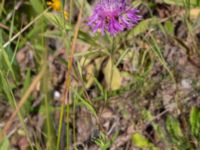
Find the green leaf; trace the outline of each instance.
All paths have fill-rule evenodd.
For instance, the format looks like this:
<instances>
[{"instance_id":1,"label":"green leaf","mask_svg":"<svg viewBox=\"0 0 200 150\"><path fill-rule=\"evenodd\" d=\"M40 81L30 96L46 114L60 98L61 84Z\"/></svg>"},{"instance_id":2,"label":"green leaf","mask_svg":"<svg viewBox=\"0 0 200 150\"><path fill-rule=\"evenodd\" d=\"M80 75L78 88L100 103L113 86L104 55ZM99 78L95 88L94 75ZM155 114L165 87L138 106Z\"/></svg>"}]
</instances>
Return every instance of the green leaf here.
<instances>
[{"instance_id":1,"label":"green leaf","mask_svg":"<svg viewBox=\"0 0 200 150\"><path fill-rule=\"evenodd\" d=\"M90 112L91 113L96 117L97 117L97 114L95 109L89 101L90 100L87 100L83 98L76 92L75 93L76 95L79 100L80 100L81 104L85 106Z\"/></svg>"},{"instance_id":2,"label":"green leaf","mask_svg":"<svg viewBox=\"0 0 200 150\"><path fill-rule=\"evenodd\" d=\"M0 51L1 63L3 63L7 68L5 69L9 69L6 71L10 71L12 76L15 81L16 81L16 79L14 71L12 66L11 61L8 54L5 49L0 49Z\"/></svg>"},{"instance_id":3,"label":"green leaf","mask_svg":"<svg viewBox=\"0 0 200 150\"><path fill-rule=\"evenodd\" d=\"M109 87L112 90L116 90L120 88L121 86L121 79L122 81L121 77L120 72L118 69L113 63L111 59L109 59L107 63L107 64L103 70L103 71L105 78L108 89Z\"/></svg>"},{"instance_id":4,"label":"green leaf","mask_svg":"<svg viewBox=\"0 0 200 150\"><path fill-rule=\"evenodd\" d=\"M66 23L61 14L55 14L47 12L48 13L44 13L46 14L44 15L48 21L52 23L54 25L59 28L59 27L63 28L61 27L65 27L66 30L69 30L73 28L68 24Z\"/></svg>"},{"instance_id":5,"label":"green leaf","mask_svg":"<svg viewBox=\"0 0 200 150\"><path fill-rule=\"evenodd\" d=\"M167 125L167 129L170 134L172 138L171 137L172 142L179 144L179 142L181 142L183 138L183 136L180 126L179 121L174 118L170 116L168 116L166 124Z\"/></svg>"},{"instance_id":6,"label":"green leaf","mask_svg":"<svg viewBox=\"0 0 200 150\"><path fill-rule=\"evenodd\" d=\"M31 71L28 67L27 71L23 85L23 88L21 92L22 92L22 95L25 93L30 85L31 81ZM24 115L27 114L32 110L31 105L32 101L32 97L30 96L27 101L21 109L21 111Z\"/></svg>"},{"instance_id":7,"label":"green leaf","mask_svg":"<svg viewBox=\"0 0 200 150\"><path fill-rule=\"evenodd\" d=\"M158 23L159 22L157 18L152 18L144 20L143 20L129 32L128 36L136 36L145 32L152 26Z\"/></svg>"},{"instance_id":8,"label":"green leaf","mask_svg":"<svg viewBox=\"0 0 200 150\"><path fill-rule=\"evenodd\" d=\"M87 43L94 46L98 46L98 45L93 37L92 37L87 33L83 31L80 30L79 33L78 38Z\"/></svg>"},{"instance_id":9,"label":"green leaf","mask_svg":"<svg viewBox=\"0 0 200 150\"><path fill-rule=\"evenodd\" d=\"M173 116L168 116L166 122L166 127L167 129L170 142L174 145L173 146L177 148L177 149L186 150L192 149L191 145L189 141L187 139L183 134L181 129L179 121L175 118L171 117Z\"/></svg>"},{"instance_id":10,"label":"green leaf","mask_svg":"<svg viewBox=\"0 0 200 150\"><path fill-rule=\"evenodd\" d=\"M0 143L0 150L9 150L10 148L10 146L8 138L7 137L3 139Z\"/></svg>"},{"instance_id":11,"label":"green leaf","mask_svg":"<svg viewBox=\"0 0 200 150\"><path fill-rule=\"evenodd\" d=\"M154 145L147 140L144 136L139 133L134 133L132 137L132 140L135 145L140 148L149 148L154 150L158 150Z\"/></svg>"},{"instance_id":12,"label":"green leaf","mask_svg":"<svg viewBox=\"0 0 200 150\"><path fill-rule=\"evenodd\" d=\"M12 85L8 83L7 79L5 78L2 71L0 69L0 84L3 91L6 97L9 102L10 105L14 106L14 97L13 97L11 89Z\"/></svg>"},{"instance_id":13,"label":"green leaf","mask_svg":"<svg viewBox=\"0 0 200 150\"><path fill-rule=\"evenodd\" d=\"M190 115L190 122L192 134L198 139L200 140L200 109L198 108L193 107L191 110Z\"/></svg>"},{"instance_id":14,"label":"green leaf","mask_svg":"<svg viewBox=\"0 0 200 150\"><path fill-rule=\"evenodd\" d=\"M165 22L165 28L167 32L168 33L172 35L174 34L174 24L170 21L169 20Z\"/></svg>"},{"instance_id":15,"label":"green leaf","mask_svg":"<svg viewBox=\"0 0 200 150\"><path fill-rule=\"evenodd\" d=\"M44 9L43 5L42 4L41 0L30 0L30 2L32 6L37 13L41 13Z\"/></svg>"}]
</instances>

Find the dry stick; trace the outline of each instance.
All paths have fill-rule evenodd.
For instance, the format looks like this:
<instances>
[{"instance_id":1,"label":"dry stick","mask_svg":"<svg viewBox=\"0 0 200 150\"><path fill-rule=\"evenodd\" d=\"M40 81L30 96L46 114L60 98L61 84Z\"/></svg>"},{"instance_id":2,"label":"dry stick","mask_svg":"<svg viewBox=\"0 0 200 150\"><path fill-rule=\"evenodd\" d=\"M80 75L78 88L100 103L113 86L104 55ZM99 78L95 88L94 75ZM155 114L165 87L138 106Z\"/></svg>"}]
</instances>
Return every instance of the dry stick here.
<instances>
[{"instance_id":1,"label":"dry stick","mask_svg":"<svg viewBox=\"0 0 200 150\"><path fill-rule=\"evenodd\" d=\"M83 13L83 8L84 0L81 5L81 8L78 16L78 20L76 25L75 28L74 36L72 42L71 47L71 51L69 59L68 68L66 75L65 87L63 96L61 100L63 108L62 106L62 109L60 115L60 119L59 124L60 124L59 126L57 145L56 149L58 150L59 148L61 135L62 125L64 114L64 106L69 104L68 95L69 90L71 81L71 76L70 74L72 70L73 62L73 58L75 50L76 41L77 39L80 26L82 13Z\"/></svg>"},{"instance_id":2,"label":"dry stick","mask_svg":"<svg viewBox=\"0 0 200 150\"><path fill-rule=\"evenodd\" d=\"M45 67L43 67L41 71L36 77L33 81L29 88L20 101L17 107L16 108L15 113L14 111L11 117L10 117L3 130L4 131L0 133L0 142L6 134L12 124L13 121L20 109L24 104L31 93L34 89L38 82L39 82L45 71ZM31 26L45 14L49 9L49 8L47 9L42 13L35 18L21 30L8 41L3 45L3 48L5 48L13 41L18 37Z\"/></svg>"},{"instance_id":3,"label":"dry stick","mask_svg":"<svg viewBox=\"0 0 200 150\"><path fill-rule=\"evenodd\" d=\"M20 109L24 104L31 93L43 75L45 71L45 67L43 67L41 71L36 77L33 81L31 85L20 101L15 111L9 119L7 123L6 122L4 129L3 128L3 132L0 133L0 142L4 136L5 136L11 125L13 121ZM18 37L31 26L45 14L49 9L48 7L46 10L35 18L21 30L8 41L3 45L3 48L5 48L13 41Z\"/></svg>"},{"instance_id":4,"label":"dry stick","mask_svg":"<svg viewBox=\"0 0 200 150\"><path fill-rule=\"evenodd\" d=\"M68 93L70 84L71 78L70 74L72 70L73 58L75 50L76 41L77 39L80 26L82 13L83 11L83 5L84 1L81 6L81 7L78 18L77 24L76 24L74 36L72 42L70 57L69 56L68 70L66 74L66 86L65 93L63 97L62 102L64 104L69 104L66 101L66 100Z\"/></svg>"},{"instance_id":5,"label":"dry stick","mask_svg":"<svg viewBox=\"0 0 200 150\"><path fill-rule=\"evenodd\" d=\"M4 137L7 133L13 122L17 114L20 110L21 108L27 100L30 95L35 88L38 83L44 74L45 72L46 66L43 66L43 67L39 74L36 76L28 89L19 102L16 108L16 109L12 114L8 121L7 121L3 130L3 133L0 134L0 142L3 136Z\"/></svg>"},{"instance_id":6,"label":"dry stick","mask_svg":"<svg viewBox=\"0 0 200 150\"><path fill-rule=\"evenodd\" d=\"M11 29L9 27L1 23L0 24L0 28L1 28L5 29L9 31Z\"/></svg>"}]
</instances>

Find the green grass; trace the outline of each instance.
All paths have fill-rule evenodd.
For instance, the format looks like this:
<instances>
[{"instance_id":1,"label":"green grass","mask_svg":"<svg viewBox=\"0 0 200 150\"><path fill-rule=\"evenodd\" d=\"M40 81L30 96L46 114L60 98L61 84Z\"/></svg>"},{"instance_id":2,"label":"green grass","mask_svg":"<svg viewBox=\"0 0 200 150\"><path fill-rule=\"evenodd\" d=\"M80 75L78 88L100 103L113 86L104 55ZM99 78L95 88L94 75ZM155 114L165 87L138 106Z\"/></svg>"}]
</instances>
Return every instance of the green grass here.
<instances>
[{"instance_id":1,"label":"green grass","mask_svg":"<svg viewBox=\"0 0 200 150\"><path fill-rule=\"evenodd\" d=\"M81 136L78 132L80 124L76 123L84 111L88 112L88 123L92 119L98 131L98 136L89 138L89 142L102 150L106 150L116 144L124 134L120 126L110 134L102 123L102 108L111 108L117 117L125 120L133 126L134 130L129 134L126 142L134 148L158 150L164 146L170 149L191 150L200 148L200 108L197 100L200 96L199 75L186 77L192 80L191 92L185 94L180 87L181 82L188 70L177 65L178 55L186 54L186 61L198 71L198 67L200 55L198 41L196 34L200 25L200 14L194 20L190 19L190 11L194 8L199 8L200 4L199 0L182 0L178 1L164 0L161 5L179 7L183 10L182 17L178 14L170 15L163 19L152 11L159 7L156 3L138 0L132 3L135 7L147 10L149 15L140 22L136 27L113 38L108 35L103 36L98 33L94 34L87 28L85 22L92 9L91 5L84 0L72 1L64 1L69 13L69 20L65 20L62 12L53 12L46 4L44 0L17 1L7 2L3 0L0 4L0 104L5 103L7 108L5 113L9 113L9 117L2 117L0 124L4 124L0 129L0 150L10 149L14 146L12 139L24 137L29 145L26 149L47 150L71 149L79 149L78 143ZM182 22L188 35L186 39L179 37L175 34L177 20ZM170 86L172 97L166 105L163 96L165 83ZM166 49L169 45L177 50L171 61L166 54ZM154 138L149 137L145 130L147 126L151 126ZM134 114L129 114L129 110L124 106L128 104L134 110ZM57 89L60 94L59 100L55 100L54 95ZM87 150L87 141L80 144ZM126 120L126 116L132 116L131 120ZM78 20L74 19L76 15L80 15ZM37 127L30 124L37 123ZM164 107L164 112L160 110ZM0 109L0 117L2 113Z\"/></svg>"}]
</instances>

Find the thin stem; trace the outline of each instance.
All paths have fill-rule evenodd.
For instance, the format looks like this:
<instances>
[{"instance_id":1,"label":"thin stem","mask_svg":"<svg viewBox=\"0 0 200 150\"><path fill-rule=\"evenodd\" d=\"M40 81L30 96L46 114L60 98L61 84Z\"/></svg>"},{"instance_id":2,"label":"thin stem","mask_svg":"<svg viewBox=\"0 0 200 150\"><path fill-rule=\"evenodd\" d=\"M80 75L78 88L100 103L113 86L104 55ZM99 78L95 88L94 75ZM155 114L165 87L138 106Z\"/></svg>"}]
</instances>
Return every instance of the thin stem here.
<instances>
[{"instance_id":1,"label":"thin stem","mask_svg":"<svg viewBox=\"0 0 200 150\"><path fill-rule=\"evenodd\" d=\"M5 125L4 130L3 128L3 132L4 133L0 134L0 142L1 140L1 135L2 137L6 135L6 134L10 128L13 122L13 121L20 110L25 103L28 98L32 92L35 88L38 83L44 74L45 73L46 65L44 65L40 72L35 78L26 92L21 99L16 107L16 110L14 111L9 119Z\"/></svg>"},{"instance_id":2,"label":"thin stem","mask_svg":"<svg viewBox=\"0 0 200 150\"><path fill-rule=\"evenodd\" d=\"M70 131L69 127L70 117L70 106L68 103L66 110L67 108L67 114L66 118L67 126L66 130L67 134L67 139L66 146L67 144L66 149L69 150L70 150Z\"/></svg>"},{"instance_id":3,"label":"thin stem","mask_svg":"<svg viewBox=\"0 0 200 150\"><path fill-rule=\"evenodd\" d=\"M73 12L73 7L74 5L73 0L70 0L70 14L68 15L70 15L69 19L70 23L72 22Z\"/></svg>"},{"instance_id":4,"label":"thin stem","mask_svg":"<svg viewBox=\"0 0 200 150\"><path fill-rule=\"evenodd\" d=\"M112 37L112 40L110 53L110 57L111 61L110 59L111 63L110 76L109 88L108 86L110 93L112 89L111 87L112 85L113 80L112 82L113 76L113 56L115 49L114 51L115 47L114 45L115 41L114 43L114 37Z\"/></svg>"},{"instance_id":5,"label":"thin stem","mask_svg":"<svg viewBox=\"0 0 200 150\"><path fill-rule=\"evenodd\" d=\"M60 116L59 123L58 135L57 140L56 150L59 150L60 141L61 137L62 125L64 113L64 109L65 105L62 105L61 108Z\"/></svg>"},{"instance_id":6,"label":"thin stem","mask_svg":"<svg viewBox=\"0 0 200 150\"><path fill-rule=\"evenodd\" d=\"M75 113L76 105L76 100L73 100L73 142L76 143L76 117Z\"/></svg>"},{"instance_id":7,"label":"thin stem","mask_svg":"<svg viewBox=\"0 0 200 150\"><path fill-rule=\"evenodd\" d=\"M3 48L5 48L13 41L18 37L31 26L43 16L49 9L48 7L46 10L35 18L21 30L16 34L8 41L3 45Z\"/></svg>"},{"instance_id":8,"label":"thin stem","mask_svg":"<svg viewBox=\"0 0 200 150\"><path fill-rule=\"evenodd\" d=\"M66 138L67 136L66 141L66 146L67 144L66 149L69 150L70 148L70 130L69 126L70 120L70 106L71 105L67 104L66 113L66 121L67 125L66 130ZM70 24L72 24L73 12L73 7L74 5L73 0L70 0L70 15L69 20ZM74 54L71 54L72 57ZM69 74L71 72L70 70Z\"/></svg>"},{"instance_id":9,"label":"thin stem","mask_svg":"<svg viewBox=\"0 0 200 150\"><path fill-rule=\"evenodd\" d=\"M53 138L51 128L51 123L50 114L48 96L48 79L49 81L48 75L49 71L48 69L48 65L47 68L45 72L45 74L43 78L43 84L44 100L46 118L47 132L48 137L47 135L47 148L48 150L52 150L54 147ZM43 65L48 64L48 48L45 47L45 44L44 37L42 37L42 45L44 45L44 49L43 58L44 58L42 63ZM43 28L42 30L44 30Z\"/></svg>"},{"instance_id":10,"label":"thin stem","mask_svg":"<svg viewBox=\"0 0 200 150\"><path fill-rule=\"evenodd\" d=\"M69 106L69 90L71 82L71 75L73 63L73 58L75 50L76 41L78 36L78 32L80 27L81 18L83 10L83 8L85 0L83 0L79 14L77 23L75 27L75 30L71 46L71 51L68 63L68 70L66 74L66 78L64 79L66 79L65 84L64 94L62 98L62 103L60 117L59 125L58 138L57 143L56 150L59 150L59 146L61 137L62 125L64 113L64 109L67 104L67 109L69 114L70 110L68 104ZM67 149L69 149L69 145L67 145ZM67 120L69 119L68 117ZM69 135L69 132L68 133Z\"/></svg>"}]
</instances>

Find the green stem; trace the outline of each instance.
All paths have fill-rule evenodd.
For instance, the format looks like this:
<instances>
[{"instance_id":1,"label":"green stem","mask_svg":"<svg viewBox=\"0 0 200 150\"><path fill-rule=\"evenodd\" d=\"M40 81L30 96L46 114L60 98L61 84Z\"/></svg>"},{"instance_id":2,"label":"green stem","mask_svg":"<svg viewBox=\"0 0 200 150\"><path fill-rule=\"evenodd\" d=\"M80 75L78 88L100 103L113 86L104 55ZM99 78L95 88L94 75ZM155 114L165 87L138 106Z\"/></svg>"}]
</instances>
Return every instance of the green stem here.
<instances>
[{"instance_id":1,"label":"green stem","mask_svg":"<svg viewBox=\"0 0 200 150\"><path fill-rule=\"evenodd\" d=\"M71 24L73 15L73 9L74 3L73 5L73 0L70 0L70 12L69 16L70 14L69 19L70 24Z\"/></svg>"},{"instance_id":2,"label":"green stem","mask_svg":"<svg viewBox=\"0 0 200 150\"><path fill-rule=\"evenodd\" d=\"M69 133L69 119L70 109L69 98L68 96L70 88L71 82L71 74L73 67L73 60L75 49L76 41L78 37L78 33L80 25L82 13L83 13L83 8L85 0L84 0L81 6L80 11L78 16L78 20L76 25L75 28L74 34L72 42L70 41L72 40L67 40L71 42L70 51L70 56L68 62L68 69L66 75L65 87L64 94L62 99L62 103L60 115L59 127L58 136L57 145L56 150L59 150L59 146L61 137L62 123L63 122L64 110L65 106L67 106L67 127L68 125L67 134L67 149L69 149L69 145L70 143L69 138L70 140ZM67 44L67 49L68 47L69 49L68 45L70 45L70 44Z\"/></svg>"},{"instance_id":3,"label":"green stem","mask_svg":"<svg viewBox=\"0 0 200 150\"><path fill-rule=\"evenodd\" d=\"M45 77L43 79L43 84L44 100L45 107L46 117L47 133L47 149L52 150L54 146L52 145L54 145L53 142L53 138L51 129L51 125L50 112L49 108L48 93L48 67L45 73ZM43 64L44 65L45 65L49 62L47 62L48 58L47 60L48 56L48 50L46 47L44 54L44 59L45 57Z\"/></svg>"},{"instance_id":4,"label":"green stem","mask_svg":"<svg viewBox=\"0 0 200 150\"><path fill-rule=\"evenodd\" d=\"M116 38L112 37L112 42L111 53L110 57L111 61L111 68L110 72L111 70L110 75L110 80L109 87L109 91L110 93L112 89L111 88L112 84L113 80L112 82L113 78L113 68L114 64L113 59L114 61L113 57L115 50L115 39Z\"/></svg>"},{"instance_id":5,"label":"green stem","mask_svg":"<svg viewBox=\"0 0 200 150\"><path fill-rule=\"evenodd\" d=\"M76 127L75 129L76 125L76 118L75 114L76 104L76 99L74 99L73 102L73 142L76 143Z\"/></svg>"},{"instance_id":6,"label":"green stem","mask_svg":"<svg viewBox=\"0 0 200 150\"><path fill-rule=\"evenodd\" d=\"M70 150L70 131L69 127L70 117L70 104L68 104L66 110L67 108L67 113L66 120L67 122L66 135L67 133L66 138L67 136L66 141L67 139L66 148L68 150Z\"/></svg>"},{"instance_id":7,"label":"green stem","mask_svg":"<svg viewBox=\"0 0 200 150\"><path fill-rule=\"evenodd\" d=\"M3 45L3 48L5 48L18 37L31 26L36 22L42 17L43 17L43 15L50 9L48 8L40 14L29 23L20 31L16 34L8 41Z\"/></svg>"},{"instance_id":8,"label":"green stem","mask_svg":"<svg viewBox=\"0 0 200 150\"><path fill-rule=\"evenodd\" d=\"M65 105L63 104L61 107L60 117L59 122L59 127L58 132L57 141L56 150L59 150L60 142L61 137L62 125L64 113L64 109Z\"/></svg>"}]
</instances>

